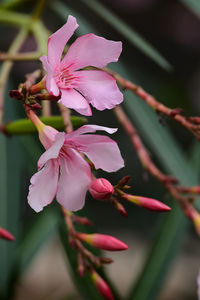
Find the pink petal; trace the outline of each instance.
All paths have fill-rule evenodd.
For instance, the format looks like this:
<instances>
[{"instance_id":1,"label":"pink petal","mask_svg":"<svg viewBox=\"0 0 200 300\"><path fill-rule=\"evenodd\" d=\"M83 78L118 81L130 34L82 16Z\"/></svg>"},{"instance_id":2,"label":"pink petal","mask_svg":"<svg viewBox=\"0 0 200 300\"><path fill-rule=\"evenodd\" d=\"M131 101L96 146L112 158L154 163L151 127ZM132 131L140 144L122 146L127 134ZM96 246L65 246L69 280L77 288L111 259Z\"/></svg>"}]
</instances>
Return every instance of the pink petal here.
<instances>
[{"instance_id":1,"label":"pink petal","mask_svg":"<svg viewBox=\"0 0 200 300\"><path fill-rule=\"evenodd\" d=\"M76 40L70 47L66 54L61 63L62 66L71 65L71 70L77 70L89 66L99 67L100 68L106 66L108 63L117 61L121 53L122 49L122 43L113 41L97 36L93 34L86 34L76 39Z\"/></svg>"},{"instance_id":2,"label":"pink petal","mask_svg":"<svg viewBox=\"0 0 200 300\"><path fill-rule=\"evenodd\" d=\"M73 16L69 15L67 22L62 27L49 37L48 43L47 54L48 60L53 69L58 65L59 65L61 59L62 53L66 44L78 26L76 20Z\"/></svg>"},{"instance_id":3,"label":"pink petal","mask_svg":"<svg viewBox=\"0 0 200 300\"><path fill-rule=\"evenodd\" d=\"M52 202L56 194L57 189L58 175L58 165L57 161L51 161L48 161L46 165L42 169L32 176L31 180L31 184L29 188L28 201L29 205L37 212L41 211L44 207Z\"/></svg>"},{"instance_id":4,"label":"pink petal","mask_svg":"<svg viewBox=\"0 0 200 300\"><path fill-rule=\"evenodd\" d=\"M43 64L43 67L47 73L46 76L46 87L49 93L54 95L57 96L60 94L59 89L57 85L53 76L53 70L50 64L48 63L47 56L43 55L40 59Z\"/></svg>"},{"instance_id":5,"label":"pink petal","mask_svg":"<svg viewBox=\"0 0 200 300\"><path fill-rule=\"evenodd\" d=\"M65 136L66 141L70 139L74 139L74 137L76 137L86 133L92 133L97 131L97 130L101 131L105 131L111 134L115 133L118 129L116 128L110 128L102 126L94 125L83 125L83 126L76 130L70 133Z\"/></svg>"},{"instance_id":6,"label":"pink petal","mask_svg":"<svg viewBox=\"0 0 200 300\"><path fill-rule=\"evenodd\" d=\"M61 94L61 99L57 102L60 102L65 106L72 109L76 110L79 113L83 115L88 116L92 115L92 112L90 107L87 101L86 100L80 93L73 89L61 89L62 95Z\"/></svg>"},{"instance_id":7,"label":"pink petal","mask_svg":"<svg viewBox=\"0 0 200 300\"><path fill-rule=\"evenodd\" d=\"M52 146L41 155L38 161L38 167L39 169L48 161L52 159L54 159L58 158L60 151L64 143L65 139L65 134L64 132L60 132L56 135L55 140L55 141Z\"/></svg>"},{"instance_id":8,"label":"pink petal","mask_svg":"<svg viewBox=\"0 0 200 300\"><path fill-rule=\"evenodd\" d=\"M116 81L114 78L105 72L101 71L97 71L93 70L94 71L83 71L75 72L81 75L78 83L77 88L94 107L99 110L110 109L111 109L122 102L123 100L123 95L118 88Z\"/></svg>"},{"instance_id":9,"label":"pink petal","mask_svg":"<svg viewBox=\"0 0 200 300\"><path fill-rule=\"evenodd\" d=\"M78 150L88 156L89 159L93 162L96 169L100 168L108 172L113 172L118 170L123 167L124 167L124 162L119 149L117 143L108 137L107 136L93 135L83 135L78 137L78 136L73 138L73 141L78 148Z\"/></svg>"},{"instance_id":10,"label":"pink petal","mask_svg":"<svg viewBox=\"0 0 200 300\"><path fill-rule=\"evenodd\" d=\"M85 200L85 196L89 186L91 182L91 173L89 165L85 161L78 152L72 149L68 148L66 156L63 158L61 158L61 165L60 176L58 186L57 196L57 200L66 210L76 211L82 208L84 204Z\"/></svg>"}]
</instances>

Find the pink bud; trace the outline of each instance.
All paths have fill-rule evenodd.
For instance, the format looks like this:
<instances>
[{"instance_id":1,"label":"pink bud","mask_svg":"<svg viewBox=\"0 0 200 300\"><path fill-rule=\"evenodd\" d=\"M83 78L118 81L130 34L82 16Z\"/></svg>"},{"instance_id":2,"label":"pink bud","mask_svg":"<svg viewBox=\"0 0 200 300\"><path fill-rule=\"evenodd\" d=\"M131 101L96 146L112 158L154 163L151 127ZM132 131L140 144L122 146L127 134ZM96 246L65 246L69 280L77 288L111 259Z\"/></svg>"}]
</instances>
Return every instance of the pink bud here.
<instances>
[{"instance_id":1,"label":"pink bud","mask_svg":"<svg viewBox=\"0 0 200 300\"><path fill-rule=\"evenodd\" d=\"M108 300L114 300L114 298L110 288L108 285L98 273L93 269L89 270L91 277L91 278L95 285L97 289L104 298Z\"/></svg>"},{"instance_id":2,"label":"pink bud","mask_svg":"<svg viewBox=\"0 0 200 300\"><path fill-rule=\"evenodd\" d=\"M10 233L6 230L2 228L0 228L0 237L6 240L13 241L15 240L15 237Z\"/></svg>"},{"instance_id":3,"label":"pink bud","mask_svg":"<svg viewBox=\"0 0 200 300\"><path fill-rule=\"evenodd\" d=\"M104 250L113 251L117 251L126 250L128 249L128 245L127 245L121 241L112 236L108 235L100 234L93 234L77 233L76 236L81 240L88 243L89 244L94 247Z\"/></svg>"},{"instance_id":4,"label":"pink bud","mask_svg":"<svg viewBox=\"0 0 200 300\"><path fill-rule=\"evenodd\" d=\"M89 188L89 190L94 199L101 200L106 200L110 198L113 194L114 190L114 188L109 181L103 178L99 178L94 180L93 180Z\"/></svg>"},{"instance_id":5,"label":"pink bud","mask_svg":"<svg viewBox=\"0 0 200 300\"><path fill-rule=\"evenodd\" d=\"M122 195L122 198L131 202L146 209L156 211L170 211L171 209L170 207L159 201L151 198L144 197L131 195L129 194L126 194Z\"/></svg>"}]
</instances>

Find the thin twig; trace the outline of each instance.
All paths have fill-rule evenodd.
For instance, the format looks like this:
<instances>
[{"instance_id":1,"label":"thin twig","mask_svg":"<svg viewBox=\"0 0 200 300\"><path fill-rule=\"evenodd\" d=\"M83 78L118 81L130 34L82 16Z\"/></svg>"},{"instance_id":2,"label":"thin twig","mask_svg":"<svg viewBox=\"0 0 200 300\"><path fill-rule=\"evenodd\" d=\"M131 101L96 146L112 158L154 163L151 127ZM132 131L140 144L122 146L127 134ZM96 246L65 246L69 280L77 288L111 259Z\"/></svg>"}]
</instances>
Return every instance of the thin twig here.
<instances>
[{"instance_id":1,"label":"thin twig","mask_svg":"<svg viewBox=\"0 0 200 300\"><path fill-rule=\"evenodd\" d=\"M123 89L127 89L131 91L135 94L153 109L157 112L166 115L179 123L188 130L193 133L195 137L199 140L200 140L200 125L198 124L194 124L190 119L185 117L181 115L182 109L178 108L173 109L169 108L158 101L151 95L148 93L141 87L124 78L117 73L107 68L103 68L103 70L110 74L111 76L115 78L117 82Z\"/></svg>"},{"instance_id":2,"label":"thin twig","mask_svg":"<svg viewBox=\"0 0 200 300\"><path fill-rule=\"evenodd\" d=\"M118 120L121 124L130 138L131 141L144 168L158 180L176 200L187 217L192 219L198 233L200 233L199 225L198 223L198 228L195 220L199 218L199 214L193 206L189 198L182 195L176 185L177 181L174 177L169 176L160 171L151 159L144 145L135 128L125 113L123 109L119 106L118 106L113 110Z\"/></svg>"},{"instance_id":3,"label":"thin twig","mask_svg":"<svg viewBox=\"0 0 200 300\"><path fill-rule=\"evenodd\" d=\"M9 61L5 61L2 65L0 73L0 125L2 125L3 114L4 108L3 109L4 104L4 100L6 85L8 81L8 77L10 72L13 65L13 62ZM22 44L26 38L28 31L28 29L26 28L22 28L17 35L13 42L8 51L8 54L13 55L19 50Z\"/></svg>"},{"instance_id":4,"label":"thin twig","mask_svg":"<svg viewBox=\"0 0 200 300\"><path fill-rule=\"evenodd\" d=\"M34 60L38 60L41 55L41 53L37 51L31 51L33 52L18 53L12 54L10 53L0 52L0 61L6 61L4 60L15 61L23 61Z\"/></svg>"},{"instance_id":5,"label":"thin twig","mask_svg":"<svg viewBox=\"0 0 200 300\"><path fill-rule=\"evenodd\" d=\"M68 133L69 133L73 131L73 127L71 122L70 119L71 111L60 103L58 103L59 108L64 122L65 127L65 131Z\"/></svg>"}]
</instances>

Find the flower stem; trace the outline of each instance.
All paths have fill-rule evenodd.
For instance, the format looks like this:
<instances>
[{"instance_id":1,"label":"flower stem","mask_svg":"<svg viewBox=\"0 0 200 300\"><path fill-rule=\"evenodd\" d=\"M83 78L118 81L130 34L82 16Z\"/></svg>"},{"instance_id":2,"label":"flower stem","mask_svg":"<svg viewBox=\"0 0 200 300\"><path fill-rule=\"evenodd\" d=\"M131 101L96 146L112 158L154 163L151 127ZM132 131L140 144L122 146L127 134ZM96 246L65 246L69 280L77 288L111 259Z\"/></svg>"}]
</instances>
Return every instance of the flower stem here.
<instances>
[{"instance_id":1,"label":"flower stem","mask_svg":"<svg viewBox=\"0 0 200 300\"><path fill-rule=\"evenodd\" d=\"M5 90L8 79L9 74L13 64L13 62L9 61L5 61L2 65L0 73L0 125L2 124L3 116L3 109ZM19 32L13 42L9 50L8 49L8 54L14 55L20 48L22 44L26 38L28 31L28 29L26 28L21 28Z\"/></svg>"},{"instance_id":2,"label":"flower stem","mask_svg":"<svg viewBox=\"0 0 200 300\"><path fill-rule=\"evenodd\" d=\"M34 20L38 20L43 12L44 9L46 4L47 0L38 0L37 3L37 5L34 12L33 17Z\"/></svg>"},{"instance_id":3,"label":"flower stem","mask_svg":"<svg viewBox=\"0 0 200 300\"><path fill-rule=\"evenodd\" d=\"M145 91L142 87L136 85L130 81L122 77L117 73L109 69L105 68L102 69L105 71L113 77L115 78L118 83L123 89L127 89L131 91L135 94L141 99L149 106L157 112L161 114L163 114L173 119L179 123L188 130L193 133L194 136L199 140L200 140L200 124L196 124L189 118L187 118L181 115L182 109L178 108L173 109L169 108L158 101L151 95Z\"/></svg>"},{"instance_id":4,"label":"flower stem","mask_svg":"<svg viewBox=\"0 0 200 300\"><path fill-rule=\"evenodd\" d=\"M200 234L199 228L200 224L195 221L199 215L198 211L194 208L192 203L190 202L188 197L184 197L180 192L176 185L177 181L174 177L169 176L160 171L151 159L144 145L135 128L124 111L121 106L117 106L114 110L115 115L127 133L130 138L133 145L142 164L147 171L151 174L159 181L160 181L165 188L173 197L178 203L185 214L189 219L192 219L193 223L198 234ZM191 211L193 212L191 215ZM197 227L198 224L198 229Z\"/></svg>"},{"instance_id":5,"label":"flower stem","mask_svg":"<svg viewBox=\"0 0 200 300\"><path fill-rule=\"evenodd\" d=\"M4 60L15 61L23 61L34 60L38 60L41 55L42 54L38 51L34 51L32 52L22 53L18 53L12 54L8 53L0 52L0 61L6 61Z\"/></svg>"}]
</instances>

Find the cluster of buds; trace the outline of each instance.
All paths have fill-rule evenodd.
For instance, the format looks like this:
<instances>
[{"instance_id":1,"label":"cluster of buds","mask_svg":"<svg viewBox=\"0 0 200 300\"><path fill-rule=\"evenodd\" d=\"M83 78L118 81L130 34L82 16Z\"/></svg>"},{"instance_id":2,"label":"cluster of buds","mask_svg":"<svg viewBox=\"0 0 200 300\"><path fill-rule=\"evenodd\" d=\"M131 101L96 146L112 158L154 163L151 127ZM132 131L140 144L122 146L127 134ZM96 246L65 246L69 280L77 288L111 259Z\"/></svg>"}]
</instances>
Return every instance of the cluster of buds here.
<instances>
[{"instance_id":1,"label":"cluster of buds","mask_svg":"<svg viewBox=\"0 0 200 300\"><path fill-rule=\"evenodd\" d=\"M127 185L127 184L130 179L130 177L128 176L123 177L116 186L114 186L107 180L103 178L95 179L91 184L89 190L94 199L101 200L107 200L111 201L114 206L122 215L127 216L127 213L124 207L116 198L119 198L125 200L143 208L154 211L160 211L158 212L166 211L170 211L171 209L170 207L163 203L159 201L154 199L141 196L134 195L126 193L125 191L131 187Z\"/></svg>"},{"instance_id":2,"label":"cluster of buds","mask_svg":"<svg viewBox=\"0 0 200 300\"><path fill-rule=\"evenodd\" d=\"M86 247L83 243L92 247L103 250L110 251L120 251L127 250L128 248L127 244L114 237L110 235L106 235L97 233L91 234L81 232L77 232L74 225L77 223L84 225L91 225L90 220L86 218L77 216L73 213L63 209L64 217L68 228L69 234L69 242L71 246L77 250L77 268L79 276L83 277L86 271L88 271L93 282L97 289L104 298L110 300L114 299L112 292L109 286L96 270L96 268L102 267L105 264L109 264L113 262L111 258L105 257L100 257L95 255L89 250Z\"/></svg>"},{"instance_id":3,"label":"cluster of buds","mask_svg":"<svg viewBox=\"0 0 200 300\"><path fill-rule=\"evenodd\" d=\"M84 246L83 243L92 247L108 251L118 251L127 250L128 246L123 242L113 236L96 233L90 234L82 232L76 232L74 224L79 223L83 225L90 225L92 224L90 220L86 218L77 216L73 213L63 209L65 220L68 228L70 245L77 250L78 254L77 256L78 272L81 277L83 277L86 270L88 271L93 282L97 289L104 298L110 300L114 299L111 289L102 277L98 273L95 269L103 266L104 264L108 264L112 262L112 259L105 257L99 257L95 255ZM147 209L157 211L169 211L170 207L157 200L140 196L137 196L126 193L126 190L130 188L128 184L130 177L128 176L121 179L115 187L105 178L95 178L91 183L89 187L89 191L94 199L102 201L110 201L114 206L122 215L127 216L127 213L124 207L116 198L119 198L130 202Z\"/></svg>"},{"instance_id":4,"label":"cluster of buds","mask_svg":"<svg viewBox=\"0 0 200 300\"><path fill-rule=\"evenodd\" d=\"M40 77L41 77L42 73L39 69L34 72L26 75L26 79L25 83L21 83L18 88L17 90L11 90L9 94L11 98L13 98L20 101L25 105L32 109L40 109L42 108L38 101L48 100L49 101L58 101L60 98L60 94L59 96L55 96L50 94L46 92L43 93L43 89L45 92L45 82L44 78L39 82L36 84L34 84L36 80Z\"/></svg>"}]
</instances>

